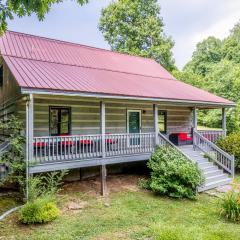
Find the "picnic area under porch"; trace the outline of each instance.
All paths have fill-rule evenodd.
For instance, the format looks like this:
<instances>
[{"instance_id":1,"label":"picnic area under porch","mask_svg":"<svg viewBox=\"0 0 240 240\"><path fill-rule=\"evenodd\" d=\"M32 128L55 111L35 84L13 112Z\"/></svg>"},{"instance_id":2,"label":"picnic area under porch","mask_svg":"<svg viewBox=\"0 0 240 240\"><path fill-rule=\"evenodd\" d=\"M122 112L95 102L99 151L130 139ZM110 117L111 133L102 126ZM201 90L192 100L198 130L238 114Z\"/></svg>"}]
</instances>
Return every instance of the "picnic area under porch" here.
<instances>
[{"instance_id":1,"label":"picnic area under porch","mask_svg":"<svg viewBox=\"0 0 240 240\"><path fill-rule=\"evenodd\" d=\"M24 101L20 109L19 114L26 117L27 162L29 167L29 173L34 173L94 166L100 166L117 163L140 161L147 161L157 145L162 145L171 136L176 135L183 144L192 144L192 130L197 127L197 111L196 106L177 103L167 103L127 100L100 99L46 95L34 95L30 94L24 106ZM201 131L202 134L211 141L226 133L226 129L225 110L223 109L223 131Z\"/></svg>"}]
</instances>

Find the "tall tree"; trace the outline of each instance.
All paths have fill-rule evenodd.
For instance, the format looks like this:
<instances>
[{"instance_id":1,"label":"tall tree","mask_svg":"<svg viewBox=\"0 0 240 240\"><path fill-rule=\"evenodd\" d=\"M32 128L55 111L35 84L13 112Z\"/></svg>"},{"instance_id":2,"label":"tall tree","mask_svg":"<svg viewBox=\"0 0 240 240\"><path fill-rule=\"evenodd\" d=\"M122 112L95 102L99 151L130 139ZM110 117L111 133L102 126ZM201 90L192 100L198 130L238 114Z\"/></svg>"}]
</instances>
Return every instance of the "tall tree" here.
<instances>
[{"instance_id":1,"label":"tall tree","mask_svg":"<svg viewBox=\"0 0 240 240\"><path fill-rule=\"evenodd\" d=\"M184 70L189 71L191 71L197 74L204 76L208 73L212 65L220 61L221 61L222 55L221 49L222 45L222 41L214 37L208 37L208 38L201 42L197 44L196 50L193 53L191 61L187 63L185 67L184 66Z\"/></svg>"},{"instance_id":2,"label":"tall tree","mask_svg":"<svg viewBox=\"0 0 240 240\"><path fill-rule=\"evenodd\" d=\"M237 103L237 108L226 111L228 120L227 123L228 131L240 131L240 97L239 93L240 89L240 65L239 67L240 59L240 23L237 23L231 31L230 35L222 41L214 37L210 37L198 44L192 56L192 59L185 65L183 72L177 72L181 79L192 84L192 85L200 87L220 96L233 100ZM220 127L220 111L214 111L212 110L207 112L205 111L199 115L199 123L211 127Z\"/></svg>"},{"instance_id":3,"label":"tall tree","mask_svg":"<svg viewBox=\"0 0 240 240\"><path fill-rule=\"evenodd\" d=\"M235 25L235 27L231 30L231 34L224 40L223 45L222 53L224 58L234 62L236 63L240 63L240 22Z\"/></svg>"},{"instance_id":4,"label":"tall tree","mask_svg":"<svg viewBox=\"0 0 240 240\"><path fill-rule=\"evenodd\" d=\"M164 23L163 25L163 20L160 15L160 7L157 0L118 0L111 3L109 6L102 10L99 26L100 31L102 32L106 41L108 42L112 49L121 52L146 57L154 59L164 67L171 71L176 68L175 67L174 61L171 50L174 44L171 38L166 36L163 31Z\"/></svg>"},{"instance_id":5,"label":"tall tree","mask_svg":"<svg viewBox=\"0 0 240 240\"><path fill-rule=\"evenodd\" d=\"M1 0L0 3L0 35L1 35L6 31L7 27L7 22L10 18L11 21L14 17L14 13L15 14L20 17L26 16L30 16L33 12L34 13L36 14L39 20L43 20L46 14L50 9L53 4L62 2L64 0L7 0L3 1ZM82 5L88 2L88 0L77 0L77 2L81 5Z\"/></svg>"}]
</instances>

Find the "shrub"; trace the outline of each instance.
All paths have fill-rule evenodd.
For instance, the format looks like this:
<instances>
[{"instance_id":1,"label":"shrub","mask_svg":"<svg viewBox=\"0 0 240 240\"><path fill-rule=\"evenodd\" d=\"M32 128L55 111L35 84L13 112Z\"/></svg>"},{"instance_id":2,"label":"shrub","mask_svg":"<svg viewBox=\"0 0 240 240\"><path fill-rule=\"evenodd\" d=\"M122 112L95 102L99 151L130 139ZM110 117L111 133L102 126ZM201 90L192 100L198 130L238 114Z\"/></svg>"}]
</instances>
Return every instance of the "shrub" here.
<instances>
[{"instance_id":1,"label":"shrub","mask_svg":"<svg viewBox=\"0 0 240 240\"><path fill-rule=\"evenodd\" d=\"M57 218L58 217L60 212L56 205L55 201L53 200L51 196L44 196L46 197L37 198L36 200L28 202L28 203L24 205L22 209L20 211L20 221L25 224L26 224L47 223Z\"/></svg>"},{"instance_id":2,"label":"shrub","mask_svg":"<svg viewBox=\"0 0 240 240\"><path fill-rule=\"evenodd\" d=\"M45 174L41 174L37 176L29 178L29 186L28 190L29 202L24 205L20 212L20 221L25 224L44 223L51 221L58 217L60 212L56 205L56 195L59 190L59 186L61 185L63 176L68 172L66 171L60 171L58 172L53 172Z\"/></svg>"},{"instance_id":3,"label":"shrub","mask_svg":"<svg viewBox=\"0 0 240 240\"><path fill-rule=\"evenodd\" d=\"M175 149L172 147L159 147L152 155L148 163L148 167L152 170L151 174L150 183L150 189L155 192L160 194L167 195L171 197L180 198L186 197L187 198L195 198L197 191L197 187L201 185L204 181L201 172L194 163L190 161Z\"/></svg>"},{"instance_id":4,"label":"shrub","mask_svg":"<svg viewBox=\"0 0 240 240\"><path fill-rule=\"evenodd\" d=\"M224 138L219 138L221 139L217 140L216 144L225 151L230 154L235 156L235 166L239 168L240 168L240 132L236 132L236 133L229 134L228 136Z\"/></svg>"},{"instance_id":5,"label":"shrub","mask_svg":"<svg viewBox=\"0 0 240 240\"><path fill-rule=\"evenodd\" d=\"M28 183L29 183L28 193L29 199L29 201L31 201L39 197L47 195L50 196L50 195L55 196L58 192L60 189L60 185L62 184L62 180L64 176L69 172L65 170L66 171L58 171L42 174L33 177L29 177Z\"/></svg>"},{"instance_id":6,"label":"shrub","mask_svg":"<svg viewBox=\"0 0 240 240\"><path fill-rule=\"evenodd\" d=\"M235 221L239 221L240 219L240 193L237 193L233 191L226 193L221 202L221 215L225 217L230 220Z\"/></svg>"},{"instance_id":7,"label":"shrub","mask_svg":"<svg viewBox=\"0 0 240 240\"><path fill-rule=\"evenodd\" d=\"M23 123L18 118L12 115L6 120L4 119L0 120L0 132L4 132L8 137L10 144L11 148L0 156L0 164L7 165L10 170L8 174L4 178L0 180L0 187L5 185L12 184L18 187L22 195L23 194L23 190L25 186L25 179L26 173L24 149L25 138L23 135Z\"/></svg>"}]
</instances>

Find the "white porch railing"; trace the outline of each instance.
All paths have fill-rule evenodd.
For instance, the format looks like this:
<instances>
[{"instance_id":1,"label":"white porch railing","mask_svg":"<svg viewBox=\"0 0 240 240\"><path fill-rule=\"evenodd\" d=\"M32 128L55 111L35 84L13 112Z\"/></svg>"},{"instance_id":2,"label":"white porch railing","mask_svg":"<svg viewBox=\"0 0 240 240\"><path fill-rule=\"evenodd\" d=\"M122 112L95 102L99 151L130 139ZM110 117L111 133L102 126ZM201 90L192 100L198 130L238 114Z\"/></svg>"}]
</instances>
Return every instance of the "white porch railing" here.
<instances>
[{"instance_id":1,"label":"white porch railing","mask_svg":"<svg viewBox=\"0 0 240 240\"><path fill-rule=\"evenodd\" d=\"M207 139L212 142L214 142L220 138L224 136L225 136L225 131L223 130L197 130L197 132Z\"/></svg>"},{"instance_id":2,"label":"white porch railing","mask_svg":"<svg viewBox=\"0 0 240 240\"><path fill-rule=\"evenodd\" d=\"M220 167L226 171L234 177L234 156L232 156L225 152L208 139L202 135L202 134L195 130L193 132L193 142L194 148L197 148L206 153L207 157L208 157L213 161Z\"/></svg>"},{"instance_id":3,"label":"white porch railing","mask_svg":"<svg viewBox=\"0 0 240 240\"><path fill-rule=\"evenodd\" d=\"M116 156L136 154L143 153L150 153L154 151L155 145L155 133L137 133L129 134L126 133L122 134L107 134L104 136L105 142L105 152L103 155L102 146L103 139L101 134L93 135L84 135L60 136L34 137L33 142L33 159L30 164L37 164L54 162L86 159L95 158L100 158L104 155L107 157Z\"/></svg>"}]
</instances>

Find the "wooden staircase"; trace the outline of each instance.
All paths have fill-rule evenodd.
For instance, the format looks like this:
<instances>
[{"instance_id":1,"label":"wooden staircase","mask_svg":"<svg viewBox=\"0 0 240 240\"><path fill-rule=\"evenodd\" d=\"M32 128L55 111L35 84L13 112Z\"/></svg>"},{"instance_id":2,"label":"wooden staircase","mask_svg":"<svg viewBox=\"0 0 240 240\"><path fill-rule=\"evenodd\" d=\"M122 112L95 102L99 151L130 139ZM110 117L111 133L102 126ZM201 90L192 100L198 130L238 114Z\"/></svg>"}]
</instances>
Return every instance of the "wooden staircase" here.
<instances>
[{"instance_id":1,"label":"wooden staircase","mask_svg":"<svg viewBox=\"0 0 240 240\"><path fill-rule=\"evenodd\" d=\"M202 172L205 178L205 182L204 185L198 188L198 191L201 192L221 186L226 185L231 183L234 176L234 157L225 152L212 142L206 138L200 133L195 130L193 132L193 145L177 146L172 143L166 136L159 132L159 140L158 144L161 146L172 146L182 154L190 161L197 163L198 167Z\"/></svg>"},{"instance_id":2,"label":"wooden staircase","mask_svg":"<svg viewBox=\"0 0 240 240\"><path fill-rule=\"evenodd\" d=\"M232 178L215 164L212 162L207 159L209 158L204 157L204 152L198 149L194 150L193 145L186 145L184 146L179 146L178 148L193 161L196 162L199 168L202 172L204 177L205 177L205 182L203 186L198 189L199 192L201 192L221 186L229 184L232 182Z\"/></svg>"}]
</instances>

